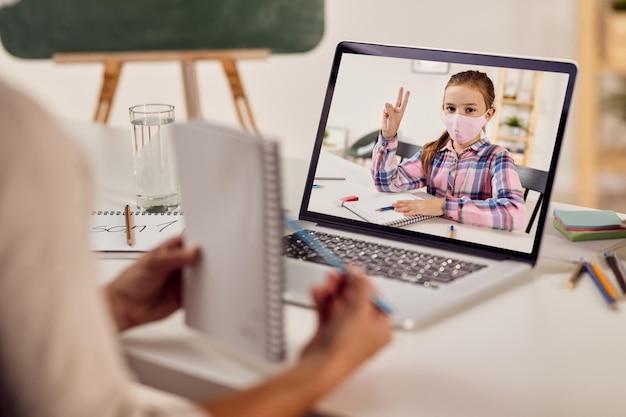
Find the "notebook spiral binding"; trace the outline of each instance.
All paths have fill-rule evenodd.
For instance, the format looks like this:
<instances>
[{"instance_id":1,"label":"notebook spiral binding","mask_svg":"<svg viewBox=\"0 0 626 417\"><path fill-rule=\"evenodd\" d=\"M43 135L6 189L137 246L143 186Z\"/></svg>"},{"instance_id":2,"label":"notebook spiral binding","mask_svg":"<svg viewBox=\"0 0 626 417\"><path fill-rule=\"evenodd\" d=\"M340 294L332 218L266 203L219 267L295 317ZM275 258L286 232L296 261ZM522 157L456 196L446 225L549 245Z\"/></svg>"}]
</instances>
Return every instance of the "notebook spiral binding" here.
<instances>
[{"instance_id":1,"label":"notebook spiral binding","mask_svg":"<svg viewBox=\"0 0 626 417\"><path fill-rule=\"evenodd\" d=\"M131 211L131 215L136 216L174 216L183 215L183 211L176 211L160 213L145 212L136 210L138 211ZM122 210L95 210L91 212L91 215L114 215L116 216L123 215L126 213Z\"/></svg>"},{"instance_id":2,"label":"notebook spiral binding","mask_svg":"<svg viewBox=\"0 0 626 417\"><path fill-rule=\"evenodd\" d=\"M408 217L401 219L395 220L384 224L387 226L396 227L400 227L418 222L432 218L434 216L424 215L415 215L413 216Z\"/></svg>"},{"instance_id":3,"label":"notebook spiral binding","mask_svg":"<svg viewBox=\"0 0 626 417\"><path fill-rule=\"evenodd\" d=\"M264 200L264 210L266 214L265 235L267 239L265 246L265 257L268 261L265 266L266 270L264 276L267 281L265 286L266 296L266 317L269 329L266 339L266 358L271 361L279 361L284 360L286 355L282 296L285 284L285 275L281 244L282 234L282 194L280 186L280 169L277 143L267 141L263 143L264 148L263 157L264 193L268 196Z\"/></svg>"}]
</instances>

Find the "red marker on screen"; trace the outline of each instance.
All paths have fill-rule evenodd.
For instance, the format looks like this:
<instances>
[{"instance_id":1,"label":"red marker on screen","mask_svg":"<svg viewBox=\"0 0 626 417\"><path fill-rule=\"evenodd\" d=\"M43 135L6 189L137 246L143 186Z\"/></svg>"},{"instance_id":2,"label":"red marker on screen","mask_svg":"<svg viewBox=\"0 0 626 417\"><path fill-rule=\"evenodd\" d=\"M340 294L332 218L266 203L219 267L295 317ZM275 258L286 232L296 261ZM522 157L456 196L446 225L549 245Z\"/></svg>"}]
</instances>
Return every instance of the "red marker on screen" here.
<instances>
[{"instance_id":1,"label":"red marker on screen","mask_svg":"<svg viewBox=\"0 0 626 417\"><path fill-rule=\"evenodd\" d=\"M342 197L336 201L336 204L341 207L346 202L358 201L359 199L359 197L355 195L351 195L351 196Z\"/></svg>"}]
</instances>

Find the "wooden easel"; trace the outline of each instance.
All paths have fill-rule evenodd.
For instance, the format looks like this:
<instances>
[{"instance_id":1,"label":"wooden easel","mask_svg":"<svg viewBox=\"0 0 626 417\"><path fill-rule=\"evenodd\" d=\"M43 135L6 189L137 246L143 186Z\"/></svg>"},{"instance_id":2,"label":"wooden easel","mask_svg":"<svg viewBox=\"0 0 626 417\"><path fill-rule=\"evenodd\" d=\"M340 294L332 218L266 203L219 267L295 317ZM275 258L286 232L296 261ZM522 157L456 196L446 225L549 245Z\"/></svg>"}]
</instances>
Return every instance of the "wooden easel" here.
<instances>
[{"instance_id":1,"label":"wooden easel","mask_svg":"<svg viewBox=\"0 0 626 417\"><path fill-rule=\"evenodd\" d=\"M270 49L242 49L240 50L197 50L175 51L145 51L123 52L71 53L59 53L53 54L54 61L58 63L75 63L102 62L104 66L103 80L99 98L93 120L104 124L108 122L109 115L117 87L120 74L124 63L135 61L166 61L171 60L180 61L182 70L186 104L189 118L201 118L199 94L195 62L201 60L219 60L229 82L233 100L239 121L243 128L259 133L254 120L253 115L237 70L236 61L240 59L267 59L270 54Z\"/></svg>"}]
</instances>

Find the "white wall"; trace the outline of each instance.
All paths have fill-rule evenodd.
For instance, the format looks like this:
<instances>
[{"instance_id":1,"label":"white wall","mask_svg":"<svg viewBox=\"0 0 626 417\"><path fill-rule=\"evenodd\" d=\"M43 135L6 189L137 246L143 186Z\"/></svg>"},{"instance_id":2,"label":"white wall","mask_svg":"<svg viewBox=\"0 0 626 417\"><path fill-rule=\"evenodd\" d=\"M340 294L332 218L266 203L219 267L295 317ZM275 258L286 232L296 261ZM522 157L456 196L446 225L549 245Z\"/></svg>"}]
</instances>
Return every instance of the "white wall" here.
<instances>
[{"instance_id":1,"label":"white wall","mask_svg":"<svg viewBox=\"0 0 626 417\"><path fill-rule=\"evenodd\" d=\"M283 151L289 155L307 156L313 144L335 45L342 40L351 40L522 55L574 59L576 51L576 3L569 0L475 0L471 1L451 0L424 1L408 0L326 0L326 32L321 42L313 51L303 54L277 55L262 61L244 61L240 63L240 72L258 126L265 134L279 137L283 143ZM18 60L2 50L0 54L0 76L13 81L32 94L54 113L66 118L88 121L92 118L101 82L101 64L55 64L49 61ZM180 66L175 63L132 63L123 69L110 119L112 125L127 126L129 105L147 102L166 102L176 105L178 120L186 118ZM197 65L204 118L234 125L238 124L225 78L218 63L203 62ZM555 189L555 198L572 187L573 123L569 123Z\"/></svg>"}]
</instances>

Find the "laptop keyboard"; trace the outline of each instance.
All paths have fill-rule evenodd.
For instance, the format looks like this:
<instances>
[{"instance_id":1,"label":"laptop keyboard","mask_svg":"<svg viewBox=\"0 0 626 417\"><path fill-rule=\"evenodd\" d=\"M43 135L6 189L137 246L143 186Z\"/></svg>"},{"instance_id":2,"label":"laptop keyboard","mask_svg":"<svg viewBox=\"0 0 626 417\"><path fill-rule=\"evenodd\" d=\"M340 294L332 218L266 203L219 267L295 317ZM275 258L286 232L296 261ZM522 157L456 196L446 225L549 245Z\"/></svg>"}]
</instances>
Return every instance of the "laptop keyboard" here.
<instances>
[{"instance_id":1,"label":"laptop keyboard","mask_svg":"<svg viewBox=\"0 0 626 417\"><path fill-rule=\"evenodd\" d=\"M358 265L369 274L392 279L396 279L424 286L437 287L437 283L448 283L472 273L485 267L486 265L468 262L412 250L394 247L387 245L316 231L309 231L325 246L346 263ZM285 256L292 258L324 264L328 264L324 259L311 249L295 235L283 236L283 247Z\"/></svg>"}]
</instances>

